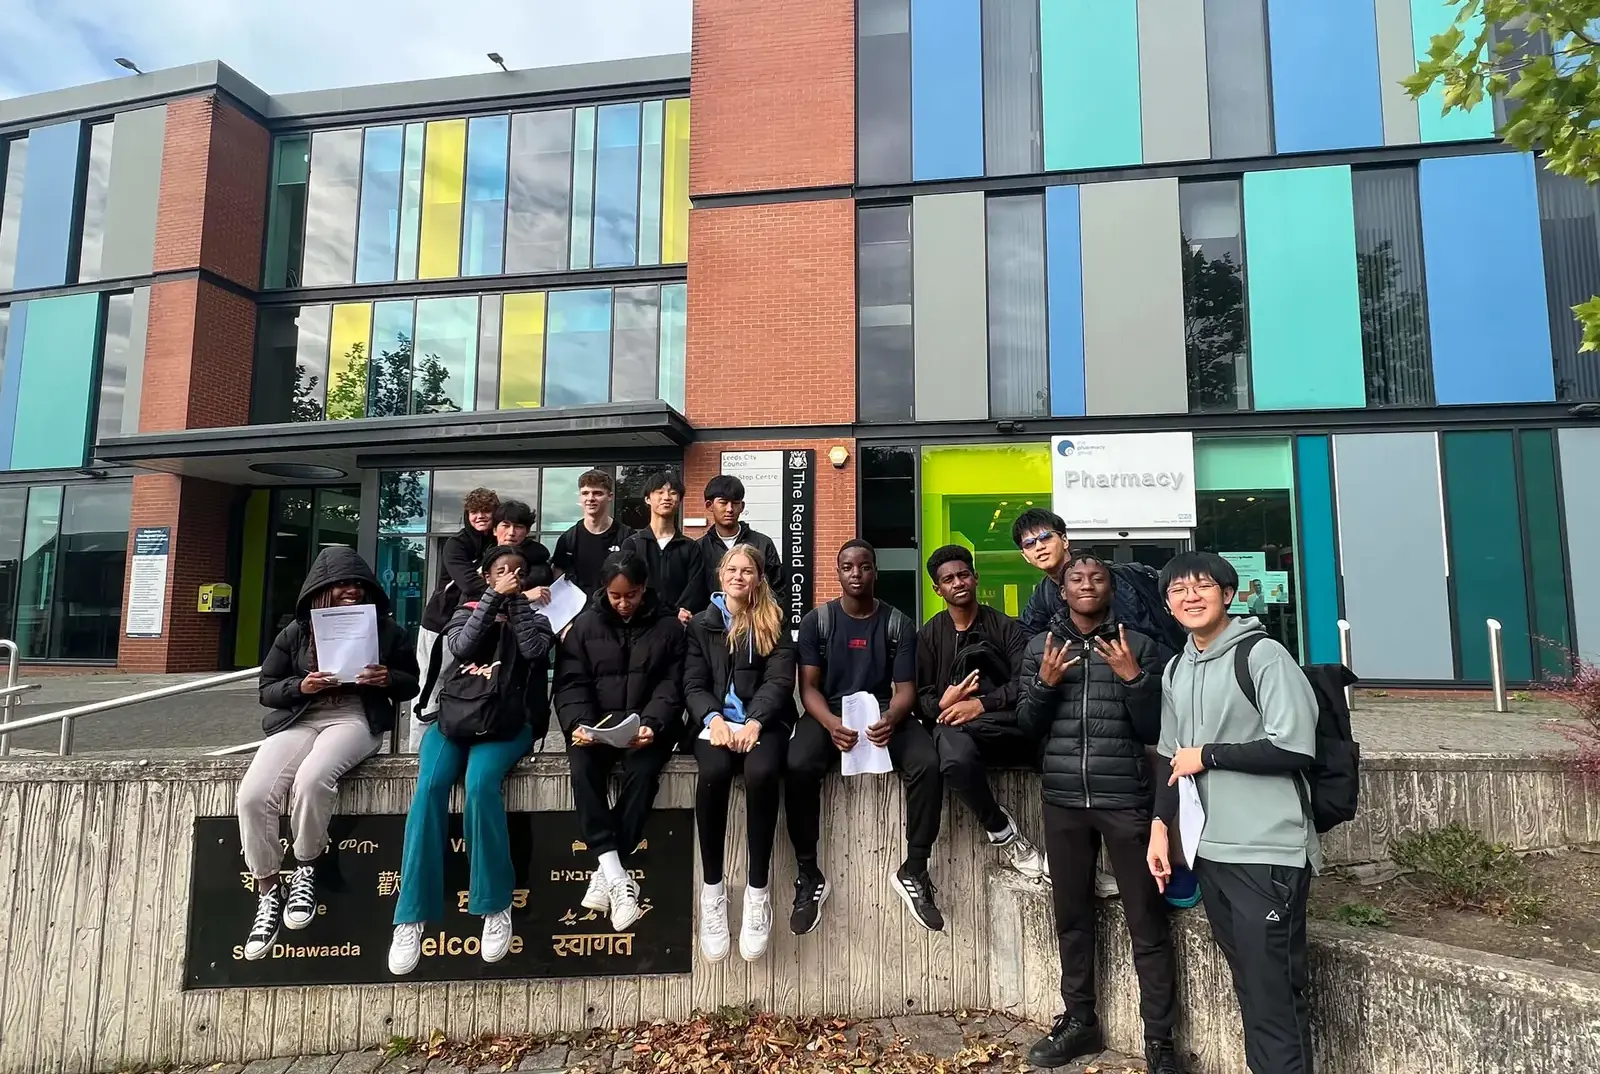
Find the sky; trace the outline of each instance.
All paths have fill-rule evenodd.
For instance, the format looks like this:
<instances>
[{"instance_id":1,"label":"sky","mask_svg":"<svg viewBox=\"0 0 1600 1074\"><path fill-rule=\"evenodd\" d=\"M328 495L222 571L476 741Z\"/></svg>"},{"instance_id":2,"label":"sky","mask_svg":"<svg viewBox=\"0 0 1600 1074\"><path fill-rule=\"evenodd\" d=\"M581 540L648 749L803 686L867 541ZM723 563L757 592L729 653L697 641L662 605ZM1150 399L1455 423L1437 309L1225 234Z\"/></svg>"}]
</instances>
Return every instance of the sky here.
<instances>
[{"instance_id":1,"label":"sky","mask_svg":"<svg viewBox=\"0 0 1600 1074\"><path fill-rule=\"evenodd\" d=\"M485 53L498 51L512 69L689 51L691 0L0 0L0 99L130 75L113 64L114 57L128 57L146 71L217 59L272 94L493 71Z\"/></svg>"}]
</instances>

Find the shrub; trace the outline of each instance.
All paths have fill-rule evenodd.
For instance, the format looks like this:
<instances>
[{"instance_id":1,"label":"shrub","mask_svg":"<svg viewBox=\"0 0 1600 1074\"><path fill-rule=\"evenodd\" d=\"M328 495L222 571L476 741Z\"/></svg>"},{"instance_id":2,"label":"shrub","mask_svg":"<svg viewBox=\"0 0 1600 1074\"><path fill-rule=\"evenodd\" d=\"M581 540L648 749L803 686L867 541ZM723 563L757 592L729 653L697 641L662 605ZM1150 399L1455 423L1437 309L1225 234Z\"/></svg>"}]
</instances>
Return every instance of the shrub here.
<instances>
[{"instance_id":1,"label":"shrub","mask_svg":"<svg viewBox=\"0 0 1600 1074\"><path fill-rule=\"evenodd\" d=\"M1562 753L1567 769L1590 789L1600 789L1600 666L1575 658L1571 675L1553 678L1541 688L1569 709L1572 721L1551 721L1550 728L1573 744L1574 750Z\"/></svg>"},{"instance_id":2,"label":"shrub","mask_svg":"<svg viewBox=\"0 0 1600 1074\"><path fill-rule=\"evenodd\" d=\"M1381 908L1369 903L1359 902L1345 903L1336 908L1333 915L1335 920L1342 924L1357 927L1387 928L1390 924L1389 915Z\"/></svg>"},{"instance_id":3,"label":"shrub","mask_svg":"<svg viewBox=\"0 0 1600 1074\"><path fill-rule=\"evenodd\" d=\"M1473 909L1523 922L1540 916L1547 896L1537 890L1524 861L1503 844L1489 843L1482 835L1460 824L1453 824L1409 834L1390 842L1389 856L1398 865L1415 873L1414 880L1423 890L1432 905L1458 909Z\"/></svg>"}]
</instances>

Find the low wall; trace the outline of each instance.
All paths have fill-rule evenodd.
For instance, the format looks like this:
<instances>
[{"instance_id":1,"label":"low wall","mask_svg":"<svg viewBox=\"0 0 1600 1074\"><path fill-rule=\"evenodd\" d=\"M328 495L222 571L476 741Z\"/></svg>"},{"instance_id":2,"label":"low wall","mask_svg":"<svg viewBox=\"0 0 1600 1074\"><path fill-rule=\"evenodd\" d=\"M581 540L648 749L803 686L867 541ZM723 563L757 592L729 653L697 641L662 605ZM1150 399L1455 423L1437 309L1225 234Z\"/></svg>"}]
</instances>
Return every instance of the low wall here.
<instances>
[{"instance_id":1,"label":"low wall","mask_svg":"<svg viewBox=\"0 0 1600 1074\"><path fill-rule=\"evenodd\" d=\"M1600 975L1312 921L1310 962L1316 1068L1323 1074L1557 1074L1600 1069ZM991 933L991 1005L1042 1023L1059 1013L1059 962L1048 891L1040 885L997 870L988 880ZM1235 1074L1245 1069L1238 1009L1228 967L1214 944L1202 909L1175 913L1172 928L1179 961L1180 1047L1194 1056L1193 1074ZM1101 903L1098 970L1099 1012L1111 1047L1136 1053L1143 1049L1138 987L1120 903Z\"/></svg>"},{"instance_id":2,"label":"low wall","mask_svg":"<svg viewBox=\"0 0 1600 1074\"><path fill-rule=\"evenodd\" d=\"M194 819L231 814L244 758L151 762L14 758L0 764L0 1074L96 1071L164 1061L225 1061L360 1048L441 1028L454 1036L497 1031L555 1031L686 1016L691 1010L746 1003L793 1015L828 1013L867 1017L990 1006L993 962L1016 957L992 952L986 870L996 861L966 809L947 806L932 868L948 923L944 932L930 935L913 925L888 880L903 856L903 805L899 783L890 777L832 778L825 787L822 859L835 888L820 932L797 940L785 928L793 854L780 836L773 877L778 914L769 955L752 966L734 958L681 976L181 991L190 903ZM1379 857L1389 833L1422 823L1461 818L1521 847L1600 839L1600 806L1546 762L1514 758L1426 755L1370 759L1364 771L1364 816L1328 841L1333 858L1348 861ZM345 779L340 809L347 814L404 813L414 788L415 759L379 757ZM512 810L570 809L571 799L564 758L545 756L524 762L507 781L507 803ZM996 774L997 792L1029 833L1040 826L1037 778L1023 771ZM693 763L679 759L664 773L659 805L692 807ZM728 873L736 887L744 877L743 801L735 790ZM1215 977L1203 993L1226 992L1226 977ZM1054 1005L1040 1000L1028 1012L1050 1016ZM1046 995L1054 996L1054 973L1045 975Z\"/></svg>"}]
</instances>

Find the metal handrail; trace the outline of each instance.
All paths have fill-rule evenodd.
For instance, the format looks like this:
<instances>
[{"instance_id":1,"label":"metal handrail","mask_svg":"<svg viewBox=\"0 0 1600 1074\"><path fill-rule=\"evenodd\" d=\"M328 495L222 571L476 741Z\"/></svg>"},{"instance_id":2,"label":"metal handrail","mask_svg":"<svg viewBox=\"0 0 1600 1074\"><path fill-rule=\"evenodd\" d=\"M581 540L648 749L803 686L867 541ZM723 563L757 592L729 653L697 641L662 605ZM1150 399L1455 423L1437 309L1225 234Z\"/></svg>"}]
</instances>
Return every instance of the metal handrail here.
<instances>
[{"instance_id":1,"label":"metal handrail","mask_svg":"<svg viewBox=\"0 0 1600 1074\"><path fill-rule=\"evenodd\" d=\"M214 687L257 678L261 669L257 667L222 674L103 701L90 703L3 724L6 734L58 722L62 724L59 754L64 757L71 754L76 720L83 717L124 708L135 704L189 694ZM0 703L11 701L11 697L2 697ZM0 641L0 647L10 643Z\"/></svg>"}]
</instances>

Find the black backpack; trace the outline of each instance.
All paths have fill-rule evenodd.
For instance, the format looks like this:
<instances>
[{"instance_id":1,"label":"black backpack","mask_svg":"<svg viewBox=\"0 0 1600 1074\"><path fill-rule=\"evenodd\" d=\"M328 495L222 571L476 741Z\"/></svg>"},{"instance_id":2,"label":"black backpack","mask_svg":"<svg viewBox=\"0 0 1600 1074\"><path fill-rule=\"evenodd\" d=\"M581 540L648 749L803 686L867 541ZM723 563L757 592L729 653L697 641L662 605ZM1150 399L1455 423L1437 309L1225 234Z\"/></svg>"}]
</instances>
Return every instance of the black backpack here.
<instances>
[{"instance_id":1,"label":"black backpack","mask_svg":"<svg viewBox=\"0 0 1600 1074\"><path fill-rule=\"evenodd\" d=\"M1312 766L1305 771L1305 781L1297 781L1305 808L1319 835L1353 819L1358 811L1360 748L1353 735L1350 715L1343 689L1359 680L1343 665L1322 664L1301 668L1317 697L1316 755ZM1249 667L1250 652L1266 635L1254 634L1243 639L1234 649L1234 668L1237 685L1251 706L1259 712L1258 694Z\"/></svg>"},{"instance_id":2,"label":"black backpack","mask_svg":"<svg viewBox=\"0 0 1600 1074\"><path fill-rule=\"evenodd\" d=\"M438 730L449 740L468 745L479 742L508 740L514 738L529 721L524 697L527 666L516 649L514 632L509 624L496 623L494 645L485 645L483 650L493 658L487 662L461 661L454 665L439 687Z\"/></svg>"},{"instance_id":3,"label":"black backpack","mask_svg":"<svg viewBox=\"0 0 1600 1074\"><path fill-rule=\"evenodd\" d=\"M891 668L898 652L902 639L909 629L910 625L909 617L892 606L884 605L890 612L887 628L887 638L889 646L888 658ZM819 646L825 647L831 634L832 614L836 601L830 601L816 607L817 625Z\"/></svg>"},{"instance_id":4,"label":"black backpack","mask_svg":"<svg viewBox=\"0 0 1600 1074\"><path fill-rule=\"evenodd\" d=\"M978 674L978 694L986 694L1002 688L1011 678L1011 665L1007 653L975 628L966 634L956 652L952 664L949 685L960 683L975 670Z\"/></svg>"},{"instance_id":5,"label":"black backpack","mask_svg":"<svg viewBox=\"0 0 1600 1074\"><path fill-rule=\"evenodd\" d=\"M1109 565L1113 580L1112 610L1117 621L1144 634L1174 653L1183 649L1187 639L1186 633L1173 617L1160 590L1158 573L1152 568L1143 563L1116 563Z\"/></svg>"}]
</instances>

